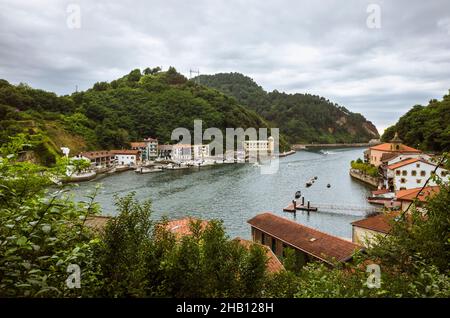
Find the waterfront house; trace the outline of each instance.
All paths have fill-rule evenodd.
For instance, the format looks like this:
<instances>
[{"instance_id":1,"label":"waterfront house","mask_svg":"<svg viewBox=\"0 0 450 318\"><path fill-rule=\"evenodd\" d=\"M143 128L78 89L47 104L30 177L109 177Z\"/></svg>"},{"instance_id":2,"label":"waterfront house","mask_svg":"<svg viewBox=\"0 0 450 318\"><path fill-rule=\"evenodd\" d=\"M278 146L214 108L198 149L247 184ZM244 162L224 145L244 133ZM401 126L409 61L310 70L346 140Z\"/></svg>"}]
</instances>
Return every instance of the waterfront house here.
<instances>
[{"instance_id":1,"label":"waterfront house","mask_svg":"<svg viewBox=\"0 0 450 318\"><path fill-rule=\"evenodd\" d=\"M420 150L404 145L396 133L393 139L389 143L385 143L370 147L365 153L365 159L371 164L377 167L381 165L383 161L392 156L400 154L417 154L422 153Z\"/></svg>"},{"instance_id":2,"label":"waterfront house","mask_svg":"<svg viewBox=\"0 0 450 318\"><path fill-rule=\"evenodd\" d=\"M149 137L144 139L144 143L146 144L147 154L147 155L149 159L153 159L157 157L158 155L158 139Z\"/></svg>"},{"instance_id":3,"label":"waterfront house","mask_svg":"<svg viewBox=\"0 0 450 318\"><path fill-rule=\"evenodd\" d=\"M210 157L210 150L209 145L199 144L194 144L196 145L192 145L192 149L193 159L196 160L202 160L206 159Z\"/></svg>"},{"instance_id":4,"label":"waterfront house","mask_svg":"<svg viewBox=\"0 0 450 318\"><path fill-rule=\"evenodd\" d=\"M130 150L126 149L128 150L114 150L110 151L115 155L115 163L116 165L127 166L136 166L138 163L140 159L140 155L139 150Z\"/></svg>"},{"instance_id":5,"label":"waterfront house","mask_svg":"<svg viewBox=\"0 0 450 318\"><path fill-rule=\"evenodd\" d=\"M187 161L192 159L192 146L189 144L176 144L172 146L172 160L177 161Z\"/></svg>"},{"instance_id":6,"label":"waterfront house","mask_svg":"<svg viewBox=\"0 0 450 318\"><path fill-rule=\"evenodd\" d=\"M305 226L293 221L275 215L271 213L261 213L247 221L251 227L252 241L269 246L274 253L279 258L283 258L286 248L291 248L295 250L299 259L305 264L310 261L320 261L333 266L335 262L346 262L352 259L353 253L362 247L348 241Z\"/></svg>"},{"instance_id":7,"label":"waterfront house","mask_svg":"<svg viewBox=\"0 0 450 318\"><path fill-rule=\"evenodd\" d=\"M143 162L156 158L158 155L158 139L152 138L148 137L150 138L146 138L142 141L131 142L130 144L132 150L138 150L140 153L140 161Z\"/></svg>"},{"instance_id":8,"label":"waterfront house","mask_svg":"<svg viewBox=\"0 0 450 318\"><path fill-rule=\"evenodd\" d=\"M137 150L139 153L139 158L141 162L143 162L147 160L148 156L147 150L147 146L145 142L131 142L130 145L132 150Z\"/></svg>"},{"instance_id":9,"label":"waterfront house","mask_svg":"<svg viewBox=\"0 0 450 318\"><path fill-rule=\"evenodd\" d=\"M420 187L416 188L397 191L395 194L396 201L401 202L401 211L406 211L411 203L415 201L416 208L421 209L425 206L428 199L439 193L441 187L437 186L428 186L424 188Z\"/></svg>"},{"instance_id":10,"label":"waterfront house","mask_svg":"<svg viewBox=\"0 0 450 318\"><path fill-rule=\"evenodd\" d=\"M241 245L247 249L251 249L250 248L254 243L263 247L266 254L267 260L266 268L268 273L278 273L283 270L284 270L284 266L278 258L268 246L259 244L239 237L237 237L232 240L237 242Z\"/></svg>"},{"instance_id":11,"label":"waterfront house","mask_svg":"<svg viewBox=\"0 0 450 318\"><path fill-rule=\"evenodd\" d=\"M158 158L164 159L168 159L167 160L172 158L172 154L173 146L171 145L158 145Z\"/></svg>"},{"instance_id":12,"label":"waterfront house","mask_svg":"<svg viewBox=\"0 0 450 318\"><path fill-rule=\"evenodd\" d=\"M355 221L351 223L352 227L352 242L361 246L368 247L375 242L375 236L384 236L388 235L391 229L391 223L394 218L400 214L394 212L386 214L380 214Z\"/></svg>"},{"instance_id":13,"label":"waterfront house","mask_svg":"<svg viewBox=\"0 0 450 318\"><path fill-rule=\"evenodd\" d=\"M420 158L408 158L394 163L390 165L386 166L385 181L385 188L395 191L415 188L422 187L428 179L434 172L436 165L419 157ZM445 180L448 180L448 171L440 167L438 167L436 171L437 175ZM435 181L430 179L427 183L431 186L437 185Z\"/></svg>"},{"instance_id":14,"label":"waterfront house","mask_svg":"<svg viewBox=\"0 0 450 318\"><path fill-rule=\"evenodd\" d=\"M246 159L251 158L265 157L270 156L274 154L274 137L270 137L266 140L249 140L243 141L243 147Z\"/></svg>"},{"instance_id":15,"label":"waterfront house","mask_svg":"<svg viewBox=\"0 0 450 318\"><path fill-rule=\"evenodd\" d=\"M99 151L95 151L83 152L74 157L74 159L83 159L88 160L91 162L91 166L98 169L101 168L105 168L113 166L115 162L115 155L110 151L103 150Z\"/></svg>"}]
</instances>

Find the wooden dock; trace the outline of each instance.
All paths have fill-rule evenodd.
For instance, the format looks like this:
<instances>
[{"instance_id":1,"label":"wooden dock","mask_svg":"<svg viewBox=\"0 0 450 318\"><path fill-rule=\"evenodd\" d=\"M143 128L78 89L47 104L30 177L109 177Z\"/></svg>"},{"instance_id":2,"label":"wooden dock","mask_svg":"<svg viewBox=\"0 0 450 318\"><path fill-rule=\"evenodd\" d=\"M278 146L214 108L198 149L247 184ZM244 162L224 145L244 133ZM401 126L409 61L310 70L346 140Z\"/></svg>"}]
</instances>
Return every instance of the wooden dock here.
<instances>
[{"instance_id":1,"label":"wooden dock","mask_svg":"<svg viewBox=\"0 0 450 318\"><path fill-rule=\"evenodd\" d=\"M292 203L290 204L284 208L283 209L284 212L296 213L296 210L300 210L309 212L311 211L315 212L318 211L318 208L310 205L309 206L304 204L297 203L295 207L294 208L294 203Z\"/></svg>"}]
</instances>

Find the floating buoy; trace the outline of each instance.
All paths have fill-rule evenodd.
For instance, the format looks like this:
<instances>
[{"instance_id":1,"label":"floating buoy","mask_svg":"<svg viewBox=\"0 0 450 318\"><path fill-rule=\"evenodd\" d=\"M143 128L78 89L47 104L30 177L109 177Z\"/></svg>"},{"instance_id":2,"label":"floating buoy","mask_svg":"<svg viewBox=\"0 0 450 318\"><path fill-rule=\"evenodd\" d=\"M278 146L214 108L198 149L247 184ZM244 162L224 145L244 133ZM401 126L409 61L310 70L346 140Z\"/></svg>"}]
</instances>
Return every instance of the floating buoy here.
<instances>
[{"instance_id":1,"label":"floating buoy","mask_svg":"<svg viewBox=\"0 0 450 318\"><path fill-rule=\"evenodd\" d=\"M297 191L295 194L295 199L299 199L301 196L301 191Z\"/></svg>"},{"instance_id":2,"label":"floating buoy","mask_svg":"<svg viewBox=\"0 0 450 318\"><path fill-rule=\"evenodd\" d=\"M313 178L316 180L319 178L316 176Z\"/></svg>"},{"instance_id":3,"label":"floating buoy","mask_svg":"<svg viewBox=\"0 0 450 318\"><path fill-rule=\"evenodd\" d=\"M330 188L332 186L329 184L327 184L327 188Z\"/></svg>"}]
</instances>

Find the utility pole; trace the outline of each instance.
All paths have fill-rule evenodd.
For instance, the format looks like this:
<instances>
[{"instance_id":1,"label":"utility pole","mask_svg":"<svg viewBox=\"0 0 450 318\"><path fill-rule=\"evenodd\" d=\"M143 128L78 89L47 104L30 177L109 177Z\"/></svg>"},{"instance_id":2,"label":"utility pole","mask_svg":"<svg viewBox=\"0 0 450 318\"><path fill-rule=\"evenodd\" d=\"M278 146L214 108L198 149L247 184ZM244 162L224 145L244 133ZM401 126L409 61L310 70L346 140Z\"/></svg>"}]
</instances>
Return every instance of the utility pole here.
<instances>
[{"instance_id":1,"label":"utility pole","mask_svg":"<svg viewBox=\"0 0 450 318\"><path fill-rule=\"evenodd\" d=\"M189 74L189 79L192 79L192 74L196 74L197 76L197 78L195 82L200 85L199 80L198 76L200 75L199 69L195 70L190 69L189 72L190 76Z\"/></svg>"}]
</instances>

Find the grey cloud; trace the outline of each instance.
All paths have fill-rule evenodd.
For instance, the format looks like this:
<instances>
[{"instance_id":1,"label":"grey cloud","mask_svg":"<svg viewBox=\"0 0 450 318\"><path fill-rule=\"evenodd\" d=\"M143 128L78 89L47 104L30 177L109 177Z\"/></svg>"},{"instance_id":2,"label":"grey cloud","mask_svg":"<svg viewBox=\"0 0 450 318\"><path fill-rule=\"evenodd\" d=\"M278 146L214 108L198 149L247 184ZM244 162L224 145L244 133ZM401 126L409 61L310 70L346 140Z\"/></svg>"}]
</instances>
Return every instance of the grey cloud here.
<instances>
[{"instance_id":1,"label":"grey cloud","mask_svg":"<svg viewBox=\"0 0 450 318\"><path fill-rule=\"evenodd\" d=\"M425 1L350 0L300 1L293 0L271 1L208 0L190 1L173 0L159 1L94 1L84 0L58 1L54 0L32 1L3 0L0 4L0 76L14 83L26 82L33 86L64 94L73 92L76 86L84 90L97 81L112 80L136 68L151 66L174 66L181 72L187 75L190 68L198 68L202 74L235 71L251 76L268 91L274 90L319 94L352 110L363 114L380 128L385 128L416 103L425 103L432 98L439 98L448 91L450 74L450 4L447 0ZM80 4L82 29L70 30L66 24L68 3ZM376 2L381 6L381 29L367 29L367 5Z\"/></svg>"}]
</instances>

